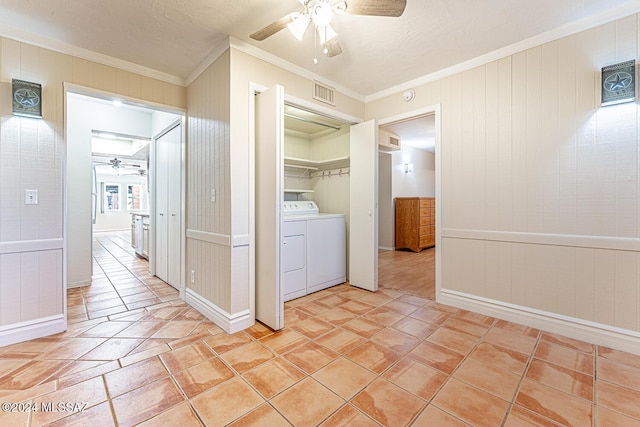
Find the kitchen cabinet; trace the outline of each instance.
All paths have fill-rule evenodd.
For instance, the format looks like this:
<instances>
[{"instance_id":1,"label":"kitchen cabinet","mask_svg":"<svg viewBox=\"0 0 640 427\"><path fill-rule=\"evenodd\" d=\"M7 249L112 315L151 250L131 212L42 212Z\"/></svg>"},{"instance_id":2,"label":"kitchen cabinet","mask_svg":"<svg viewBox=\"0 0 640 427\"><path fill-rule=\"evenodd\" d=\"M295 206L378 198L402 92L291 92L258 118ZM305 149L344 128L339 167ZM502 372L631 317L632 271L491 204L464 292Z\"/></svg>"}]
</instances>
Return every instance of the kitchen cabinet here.
<instances>
[{"instance_id":1,"label":"kitchen cabinet","mask_svg":"<svg viewBox=\"0 0 640 427\"><path fill-rule=\"evenodd\" d=\"M435 246L435 198L413 197L408 198L395 198L395 249L401 249L405 248L417 252L425 248Z\"/></svg>"},{"instance_id":2,"label":"kitchen cabinet","mask_svg":"<svg viewBox=\"0 0 640 427\"><path fill-rule=\"evenodd\" d=\"M134 249L137 255L146 259L149 259L149 213L131 213L132 220L131 227L131 245Z\"/></svg>"}]
</instances>

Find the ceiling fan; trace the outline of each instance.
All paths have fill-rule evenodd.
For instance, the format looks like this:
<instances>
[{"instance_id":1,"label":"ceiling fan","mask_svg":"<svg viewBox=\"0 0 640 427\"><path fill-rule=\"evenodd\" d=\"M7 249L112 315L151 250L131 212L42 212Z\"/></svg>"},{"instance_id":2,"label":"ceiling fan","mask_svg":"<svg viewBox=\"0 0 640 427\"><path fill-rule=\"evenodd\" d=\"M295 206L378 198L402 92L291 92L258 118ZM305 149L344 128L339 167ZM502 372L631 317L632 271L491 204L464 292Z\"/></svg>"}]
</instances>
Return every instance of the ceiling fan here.
<instances>
[{"instance_id":1,"label":"ceiling fan","mask_svg":"<svg viewBox=\"0 0 640 427\"><path fill-rule=\"evenodd\" d=\"M116 157L115 157L107 162L104 162L94 161L95 164L98 164L111 165L114 170L118 170L118 169L126 167L135 168L139 168L142 166L138 164L125 163L121 160Z\"/></svg>"},{"instance_id":2,"label":"ceiling fan","mask_svg":"<svg viewBox=\"0 0 640 427\"><path fill-rule=\"evenodd\" d=\"M406 7L406 0L352 0L340 1L330 4L330 0L298 0L304 8L302 12L293 12L285 16L250 35L253 40L262 41L278 32L286 27L297 39L302 40L309 26L313 24L315 37L319 39L319 43L323 48L323 52L330 58L338 55L343 51L337 39L337 34L330 24L335 14L343 14L397 17L401 16ZM314 64L318 59L314 57Z\"/></svg>"}]
</instances>

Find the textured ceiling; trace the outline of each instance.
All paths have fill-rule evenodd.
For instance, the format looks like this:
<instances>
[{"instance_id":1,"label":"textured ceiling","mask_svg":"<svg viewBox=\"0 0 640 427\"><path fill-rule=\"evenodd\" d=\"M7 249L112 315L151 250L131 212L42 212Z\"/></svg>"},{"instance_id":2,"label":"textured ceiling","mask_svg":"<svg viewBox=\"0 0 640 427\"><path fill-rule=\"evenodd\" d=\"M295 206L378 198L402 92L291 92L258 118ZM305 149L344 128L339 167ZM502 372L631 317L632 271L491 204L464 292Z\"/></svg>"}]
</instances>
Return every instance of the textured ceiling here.
<instances>
[{"instance_id":1,"label":"textured ceiling","mask_svg":"<svg viewBox=\"0 0 640 427\"><path fill-rule=\"evenodd\" d=\"M338 33L343 53L335 58L326 58L318 51L319 64L313 64L314 36L309 30L301 43L285 30L261 42L251 40L248 35L292 11L302 10L299 0L2 0L0 4L0 34L43 45L77 47L150 68L185 81L216 46L229 36L260 48L364 96L369 95L488 53L509 45L574 22L615 10L629 11L640 6L637 0L408 0L405 12L401 18L338 15L332 24Z\"/></svg>"}]
</instances>

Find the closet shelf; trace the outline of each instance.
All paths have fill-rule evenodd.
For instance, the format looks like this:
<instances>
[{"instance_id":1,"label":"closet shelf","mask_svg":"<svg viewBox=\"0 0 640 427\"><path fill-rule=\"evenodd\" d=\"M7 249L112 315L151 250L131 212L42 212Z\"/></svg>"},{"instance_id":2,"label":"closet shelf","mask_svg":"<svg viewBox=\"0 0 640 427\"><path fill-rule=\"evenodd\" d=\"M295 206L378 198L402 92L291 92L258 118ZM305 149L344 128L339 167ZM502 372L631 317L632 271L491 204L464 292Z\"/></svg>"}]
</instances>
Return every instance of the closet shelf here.
<instances>
[{"instance_id":1,"label":"closet shelf","mask_svg":"<svg viewBox=\"0 0 640 427\"><path fill-rule=\"evenodd\" d=\"M284 156L284 160L285 166L294 167L302 167L306 168L310 170L327 170L346 165L348 165L350 159L348 156L325 160L319 161L289 157Z\"/></svg>"},{"instance_id":2,"label":"closet shelf","mask_svg":"<svg viewBox=\"0 0 640 427\"><path fill-rule=\"evenodd\" d=\"M315 190L303 189L289 189L285 188L284 191L284 193L294 193L298 194L307 193L313 193L314 191Z\"/></svg>"}]
</instances>

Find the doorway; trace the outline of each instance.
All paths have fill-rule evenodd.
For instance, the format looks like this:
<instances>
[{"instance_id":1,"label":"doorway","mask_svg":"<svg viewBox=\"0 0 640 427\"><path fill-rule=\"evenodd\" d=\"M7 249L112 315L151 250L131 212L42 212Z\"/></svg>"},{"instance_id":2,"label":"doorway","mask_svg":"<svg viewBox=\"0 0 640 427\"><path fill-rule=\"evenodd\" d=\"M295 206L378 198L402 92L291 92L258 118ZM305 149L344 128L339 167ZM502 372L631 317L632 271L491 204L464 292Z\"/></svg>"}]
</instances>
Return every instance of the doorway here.
<instances>
[{"instance_id":1,"label":"doorway","mask_svg":"<svg viewBox=\"0 0 640 427\"><path fill-rule=\"evenodd\" d=\"M153 232L154 226L150 213L154 212L156 191L153 180L154 145L158 136L165 132L168 124L177 122L182 135L184 113L170 110L136 101L94 92L72 85L65 85L66 109L65 135L67 144L65 168L66 180L64 235L67 245L66 259L68 299L79 293L83 294L84 307L70 303L67 309L69 322L109 315L163 302L172 298L180 298L176 289L167 289L166 283L156 277L153 263L148 263L145 258L153 259L155 253ZM184 181L180 154L177 174L179 206L184 206ZM135 225L136 214L147 219L138 236ZM179 279L176 288L181 289L184 280ZM176 245L181 252L183 242Z\"/></svg>"},{"instance_id":2,"label":"doorway","mask_svg":"<svg viewBox=\"0 0 640 427\"><path fill-rule=\"evenodd\" d=\"M436 106L379 121L381 133L388 132L400 139L400 149L380 151L379 156L380 171L379 178L379 234L380 238L379 251L379 279L381 288L402 290L423 298L435 299L436 287L437 235L439 235L439 214L436 215L435 246L430 243L420 243L420 250L396 249L395 198L418 198L423 202L435 203L436 212L440 213L436 182L437 158L440 154L435 150L438 144L439 118ZM427 226L421 218L416 220L415 227L410 226L416 240L430 242L419 233L428 233Z\"/></svg>"}]
</instances>

